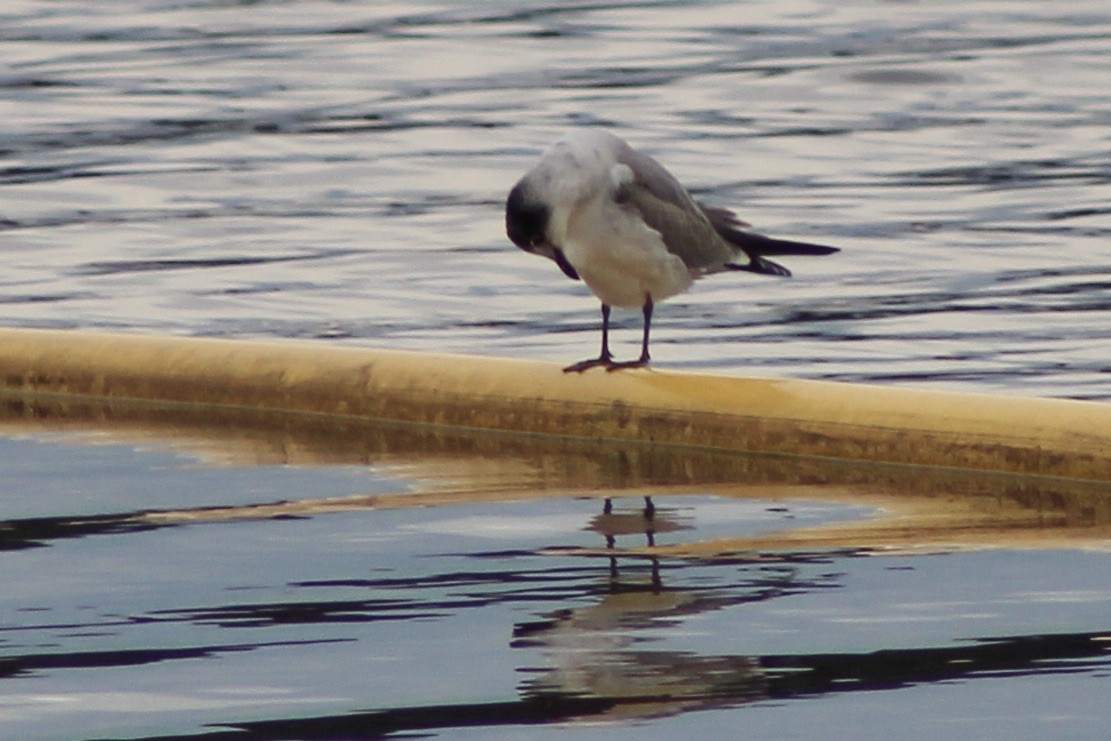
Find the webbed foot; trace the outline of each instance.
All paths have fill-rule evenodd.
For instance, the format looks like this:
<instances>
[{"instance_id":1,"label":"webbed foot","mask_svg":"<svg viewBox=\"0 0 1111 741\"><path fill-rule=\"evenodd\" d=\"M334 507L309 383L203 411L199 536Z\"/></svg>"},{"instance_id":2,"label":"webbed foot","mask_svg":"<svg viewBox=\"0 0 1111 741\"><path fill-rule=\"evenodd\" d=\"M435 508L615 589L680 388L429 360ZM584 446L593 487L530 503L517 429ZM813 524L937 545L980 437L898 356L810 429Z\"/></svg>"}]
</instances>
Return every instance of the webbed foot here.
<instances>
[{"instance_id":1,"label":"webbed foot","mask_svg":"<svg viewBox=\"0 0 1111 741\"><path fill-rule=\"evenodd\" d=\"M650 359L643 357L635 361L612 362L612 361L606 365L607 372L612 372L620 370L647 367Z\"/></svg>"},{"instance_id":2,"label":"webbed foot","mask_svg":"<svg viewBox=\"0 0 1111 741\"><path fill-rule=\"evenodd\" d=\"M611 356L602 356L578 362L563 368L563 373L581 373L592 368L601 366L609 369L615 364Z\"/></svg>"},{"instance_id":3,"label":"webbed foot","mask_svg":"<svg viewBox=\"0 0 1111 741\"><path fill-rule=\"evenodd\" d=\"M609 372L627 369L646 367L649 363L649 358L644 357L631 361L615 361L610 357L599 357L578 362L568 366L563 369L563 373L581 373L592 368L599 367L603 367Z\"/></svg>"}]
</instances>

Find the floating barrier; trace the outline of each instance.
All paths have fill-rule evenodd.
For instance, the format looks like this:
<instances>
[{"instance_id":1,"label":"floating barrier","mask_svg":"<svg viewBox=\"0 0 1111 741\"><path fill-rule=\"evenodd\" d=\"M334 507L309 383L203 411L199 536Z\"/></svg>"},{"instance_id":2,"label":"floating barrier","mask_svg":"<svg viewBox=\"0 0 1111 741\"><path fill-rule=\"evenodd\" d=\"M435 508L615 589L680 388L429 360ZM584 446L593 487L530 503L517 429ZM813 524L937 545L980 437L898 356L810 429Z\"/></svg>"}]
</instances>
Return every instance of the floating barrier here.
<instances>
[{"instance_id":1,"label":"floating barrier","mask_svg":"<svg viewBox=\"0 0 1111 741\"><path fill-rule=\"evenodd\" d=\"M1111 482L1111 404L909 389L823 381L763 379L645 369L608 373L600 368L583 374L564 374L558 365L533 361L340 347L321 342L259 341L142 336L71 331L0 329L0 393L110 400L188 409L238 409L383 420L585 440L623 440L640 444L960 468Z\"/></svg>"}]
</instances>

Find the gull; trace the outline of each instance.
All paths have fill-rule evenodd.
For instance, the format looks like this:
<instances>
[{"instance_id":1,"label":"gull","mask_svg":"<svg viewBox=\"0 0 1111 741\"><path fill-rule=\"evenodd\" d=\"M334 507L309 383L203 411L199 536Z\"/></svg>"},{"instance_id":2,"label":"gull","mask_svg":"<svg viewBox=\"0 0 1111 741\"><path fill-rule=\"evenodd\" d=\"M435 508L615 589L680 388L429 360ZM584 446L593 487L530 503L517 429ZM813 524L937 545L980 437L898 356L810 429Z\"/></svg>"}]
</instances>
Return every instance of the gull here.
<instances>
[{"instance_id":1,"label":"gull","mask_svg":"<svg viewBox=\"0 0 1111 741\"><path fill-rule=\"evenodd\" d=\"M550 147L537 165L512 187L506 202L506 228L509 239L521 249L553 260L568 278L582 280L601 301L602 337L600 356L564 367L564 372L581 372L600 366L609 370L642 367L649 363L649 334L654 304L687 290L698 277L725 271L741 271L787 277L791 272L766 256L793 255L825 255L840 251L833 247L772 238L746 230L749 225L728 209L706 206L698 202L662 165L604 129L576 129ZM641 356L633 361L615 362L608 346L610 307L640 308L644 317Z\"/></svg>"}]
</instances>

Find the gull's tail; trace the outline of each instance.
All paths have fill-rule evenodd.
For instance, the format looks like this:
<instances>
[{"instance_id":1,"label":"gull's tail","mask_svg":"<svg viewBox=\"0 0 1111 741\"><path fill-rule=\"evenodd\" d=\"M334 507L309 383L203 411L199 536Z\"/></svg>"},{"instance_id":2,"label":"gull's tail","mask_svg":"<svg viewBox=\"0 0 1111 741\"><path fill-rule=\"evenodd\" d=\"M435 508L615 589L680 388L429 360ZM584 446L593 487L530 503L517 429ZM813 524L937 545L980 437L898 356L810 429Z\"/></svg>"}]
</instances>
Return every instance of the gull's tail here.
<instances>
[{"instance_id":1,"label":"gull's tail","mask_svg":"<svg viewBox=\"0 0 1111 741\"><path fill-rule=\"evenodd\" d=\"M728 234L723 234L728 241L742 250L751 260L746 264L729 264L725 267L734 270L742 270L762 274L787 277L792 273L785 267L764 257L768 255L810 255L815 256L832 254L838 252L839 248L767 237L759 234L730 229Z\"/></svg>"},{"instance_id":2,"label":"gull's tail","mask_svg":"<svg viewBox=\"0 0 1111 741\"><path fill-rule=\"evenodd\" d=\"M766 256L773 255L825 255L839 252L839 248L795 241L772 238L749 232L735 231L726 237L728 241L740 248L750 255Z\"/></svg>"}]
</instances>

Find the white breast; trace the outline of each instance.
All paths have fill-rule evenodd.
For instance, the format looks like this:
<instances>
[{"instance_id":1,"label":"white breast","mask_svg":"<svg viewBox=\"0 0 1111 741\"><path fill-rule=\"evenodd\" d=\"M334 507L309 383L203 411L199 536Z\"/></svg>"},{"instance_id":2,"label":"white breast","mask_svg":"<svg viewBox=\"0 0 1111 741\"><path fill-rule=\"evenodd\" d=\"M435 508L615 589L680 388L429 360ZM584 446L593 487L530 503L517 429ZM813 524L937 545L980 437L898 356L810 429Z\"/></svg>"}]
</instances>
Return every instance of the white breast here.
<instances>
[{"instance_id":1,"label":"white breast","mask_svg":"<svg viewBox=\"0 0 1111 741\"><path fill-rule=\"evenodd\" d=\"M667 251L659 234L646 225L640 218L616 204L607 193L599 193L578 205L568 215L563 250L568 260L575 268L584 281L603 303L616 307L640 308L649 295L654 303L686 290L694 280L681 259Z\"/></svg>"}]
</instances>

